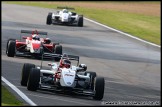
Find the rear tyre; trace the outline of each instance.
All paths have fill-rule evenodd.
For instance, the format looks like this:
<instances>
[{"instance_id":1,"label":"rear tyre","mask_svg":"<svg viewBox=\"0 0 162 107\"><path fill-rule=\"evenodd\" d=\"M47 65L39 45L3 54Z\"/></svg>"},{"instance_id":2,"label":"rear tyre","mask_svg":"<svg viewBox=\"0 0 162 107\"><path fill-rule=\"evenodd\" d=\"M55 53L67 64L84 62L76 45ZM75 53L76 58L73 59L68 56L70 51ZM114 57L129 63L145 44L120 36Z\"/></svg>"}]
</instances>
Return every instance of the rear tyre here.
<instances>
[{"instance_id":1,"label":"rear tyre","mask_svg":"<svg viewBox=\"0 0 162 107\"><path fill-rule=\"evenodd\" d=\"M47 26L48 25L52 24L52 13L48 13L47 20L46 21Z\"/></svg>"},{"instance_id":2,"label":"rear tyre","mask_svg":"<svg viewBox=\"0 0 162 107\"><path fill-rule=\"evenodd\" d=\"M91 87L90 87L93 91L94 89L94 80L97 74L95 73L97 72L95 72L88 71L84 73L87 73L85 74L90 73L91 85L90 83Z\"/></svg>"},{"instance_id":3,"label":"rear tyre","mask_svg":"<svg viewBox=\"0 0 162 107\"><path fill-rule=\"evenodd\" d=\"M29 75L31 68L35 68L35 65L33 64L25 63L23 66L22 70L21 81L21 85L23 86L27 86L27 83Z\"/></svg>"},{"instance_id":4,"label":"rear tyre","mask_svg":"<svg viewBox=\"0 0 162 107\"><path fill-rule=\"evenodd\" d=\"M55 45L55 52L53 53L58 54L62 55L62 46L60 45ZM55 60L55 61L59 61L60 59L60 57L56 57Z\"/></svg>"},{"instance_id":5,"label":"rear tyre","mask_svg":"<svg viewBox=\"0 0 162 107\"><path fill-rule=\"evenodd\" d=\"M78 25L79 27L83 27L83 16L81 15L79 16L78 17Z\"/></svg>"},{"instance_id":6,"label":"rear tyre","mask_svg":"<svg viewBox=\"0 0 162 107\"><path fill-rule=\"evenodd\" d=\"M15 55L16 42L13 40L9 40L7 43L7 48L6 46L7 50L6 48L6 53L8 57L14 57Z\"/></svg>"},{"instance_id":7,"label":"rear tyre","mask_svg":"<svg viewBox=\"0 0 162 107\"><path fill-rule=\"evenodd\" d=\"M95 96L94 94L93 99L97 100L101 100L102 99L104 95L104 91L105 81L103 77L96 77L94 82L95 86L94 84L95 90Z\"/></svg>"},{"instance_id":8,"label":"rear tyre","mask_svg":"<svg viewBox=\"0 0 162 107\"><path fill-rule=\"evenodd\" d=\"M27 89L31 91L36 91L37 90L39 86L40 76L40 69L32 68L30 71L29 77L27 85Z\"/></svg>"}]
</instances>

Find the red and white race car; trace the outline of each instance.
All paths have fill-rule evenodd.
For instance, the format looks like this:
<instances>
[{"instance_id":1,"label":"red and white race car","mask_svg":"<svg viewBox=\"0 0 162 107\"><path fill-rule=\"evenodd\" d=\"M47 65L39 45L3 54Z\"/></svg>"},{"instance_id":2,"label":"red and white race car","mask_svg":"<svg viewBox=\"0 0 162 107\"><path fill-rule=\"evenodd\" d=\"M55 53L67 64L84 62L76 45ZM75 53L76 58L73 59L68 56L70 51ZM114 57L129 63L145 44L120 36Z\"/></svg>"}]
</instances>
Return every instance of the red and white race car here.
<instances>
[{"instance_id":1,"label":"red and white race car","mask_svg":"<svg viewBox=\"0 0 162 107\"><path fill-rule=\"evenodd\" d=\"M27 86L27 89L30 91L43 90L49 90L55 92L63 92L65 95L67 91L68 94L76 94L90 96L94 98L92 99L98 100L102 100L104 96L105 85L105 81L104 77L98 76L96 72L88 71L87 72L87 68L86 64L79 64L79 56L71 55L64 53L63 55L53 54L49 54L50 57L51 55L51 59L60 56L61 58L58 64L54 62L48 63L48 67L49 65L51 67L47 69L45 68L43 68L43 57L45 54L42 55L42 57L41 66L36 66L35 64L25 63L24 64L22 69L21 82L20 82L22 86Z\"/></svg>"},{"instance_id":2,"label":"red and white race car","mask_svg":"<svg viewBox=\"0 0 162 107\"><path fill-rule=\"evenodd\" d=\"M50 42L52 41L48 38L47 38L47 32L43 32L35 30L33 31L25 30L21 30L21 34L24 33L31 34L27 36L22 36L20 35L20 40L10 39L7 41L6 52L7 56L10 57L14 57L15 55L17 56L22 55L20 56L24 55L23 56L27 55L37 57L42 57L40 56L44 53L47 53L62 54L62 46L58 43ZM55 58L56 61L58 61L61 59L59 58ZM46 36L45 38L40 37L43 36L41 35ZM22 37L23 40L21 40Z\"/></svg>"}]
</instances>

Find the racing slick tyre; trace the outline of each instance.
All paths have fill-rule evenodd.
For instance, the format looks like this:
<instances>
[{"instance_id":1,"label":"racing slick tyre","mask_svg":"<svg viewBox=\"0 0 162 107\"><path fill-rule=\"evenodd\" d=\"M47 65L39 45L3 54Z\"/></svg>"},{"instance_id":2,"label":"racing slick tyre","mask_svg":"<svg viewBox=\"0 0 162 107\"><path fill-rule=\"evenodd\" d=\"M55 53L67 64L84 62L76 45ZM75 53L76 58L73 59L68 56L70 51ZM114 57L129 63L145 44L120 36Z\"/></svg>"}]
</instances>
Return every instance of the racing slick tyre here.
<instances>
[{"instance_id":1,"label":"racing slick tyre","mask_svg":"<svg viewBox=\"0 0 162 107\"><path fill-rule=\"evenodd\" d=\"M7 42L6 53L8 57L14 57L15 53L16 44L15 40L11 40L11 39Z\"/></svg>"},{"instance_id":2,"label":"racing slick tyre","mask_svg":"<svg viewBox=\"0 0 162 107\"><path fill-rule=\"evenodd\" d=\"M90 83L91 87L90 87L93 91L94 89L94 80L97 74L96 73L96 72L87 71L84 73L88 74L86 73L90 73L90 75L91 85Z\"/></svg>"},{"instance_id":3,"label":"racing slick tyre","mask_svg":"<svg viewBox=\"0 0 162 107\"><path fill-rule=\"evenodd\" d=\"M104 95L104 91L105 81L103 77L96 77L94 82L94 86L95 90L94 88L95 94L93 97L93 99L97 100L101 100L102 99Z\"/></svg>"},{"instance_id":4,"label":"racing slick tyre","mask_svg":"<svg viewBox=\"0 0 162 107\"><path fill-rule=\"evenodd\" d=\"M46 21L47 26L48 25L52 24L52 13L48 13L47 20Z\"/></svg>"},{"instance_id":5,"label":"racing slick tyre","mask_svg":"<svg viewBox=\"0 0 162 107\"><path fill-rule=\"evenodd\" d=\"M62 55L62 45L55 45L55 54L59 54ZM55 60L55 61L59 61L60 59L60 57L56 57Z\"/></svg>"},{"instance_id":6,"label":"racing slick tyre","mask_svg":"<svg viewBox=\"0 0 162 107\"><path fill-rule=\"evenodd\" d=\"M39 86L40 76L40 69L34 68L33 67L30 71L29 77L27 85L27 89L31 91L36 91L37 90Z\"/></svg>"},{"instance_id":7,"label":"racing slick tyre","mask_svg":"<svg viewBox=\"0 0 162 107\"><path fill-rule=\"evenodd\" d=\"M35 65L33 64L25 63L23 66L22 70L21 81L21 85L23 86L27 86L27 83L29 75L31 68L35 68Z\"/></svg>"},{"instance_id":8,"label":"racing slick tyre","mask_svg":"<svg viewBox=\"0 0 162 107\"><path fill-rule=\"evenodd\" d=\"M78 25L79 27L83 27L83 16L81 15L79 16L78 17Z\"/></svg>"},{"instance_id":9,"label":"racing slick tyre","mask_svg":"<svg viewBox=\"0 0 162 107\"><path fill-rule=\"evenodd\" d=\"M6 56L8 52L8 44L10 40L15 41L15 39L9 39L7 40L6 51Z\"/></svg>"}]
</instances>

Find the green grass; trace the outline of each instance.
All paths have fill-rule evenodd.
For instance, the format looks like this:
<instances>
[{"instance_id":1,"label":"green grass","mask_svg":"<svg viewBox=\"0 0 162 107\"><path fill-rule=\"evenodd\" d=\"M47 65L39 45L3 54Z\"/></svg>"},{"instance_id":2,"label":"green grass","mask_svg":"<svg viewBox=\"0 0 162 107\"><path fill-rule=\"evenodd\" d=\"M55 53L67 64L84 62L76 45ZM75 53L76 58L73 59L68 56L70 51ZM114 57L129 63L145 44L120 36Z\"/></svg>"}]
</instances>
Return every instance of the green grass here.
<instances>
[{"instance_id":1,"label":"green grass","mask_svg":"<svg viewBox=\"0 0 162 107\"><path fill-rule=\"evenodd\" d=\"M2 86L1 89L1 94L2 92L1 99L1 106L23 106L23 103L21 102L13 95L2 85L0 86Z\"/></svg>"},{"instance_id":2,"label":"green grass","mask_svg":"<svg viewBox=\"0 0 162 107\"><path fill-rule=\"evenodd\" d=\"M160 17L156 16L143 15L135 13L125 12L112 10L104 9L87 8L81 7L77 7L73 6L79 14L83 14L85 17L89 18L106 25L132 35L140 38L147 41L154 43L158 45L161 45L160 32ZM57 6L61 6L59 5L53 4L46 2L6 2L9 3L25 5L35 6L47 8L51 8L55 9ZM159 2L149 2L152 3L161 3Z\"/></svg>"}]
</instances>

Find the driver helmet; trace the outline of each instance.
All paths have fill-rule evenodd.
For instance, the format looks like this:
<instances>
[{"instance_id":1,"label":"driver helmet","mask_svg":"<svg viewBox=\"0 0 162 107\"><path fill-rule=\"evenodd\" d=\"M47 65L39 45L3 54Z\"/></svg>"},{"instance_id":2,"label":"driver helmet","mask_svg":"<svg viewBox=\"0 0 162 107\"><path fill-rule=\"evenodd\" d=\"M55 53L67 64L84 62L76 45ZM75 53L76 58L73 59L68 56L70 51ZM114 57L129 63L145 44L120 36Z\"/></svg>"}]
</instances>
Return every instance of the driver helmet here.
<instances>
[{"instance_id":1,"label":"driver helmet","mask_svg":"<svg viewBox=\"0 0 162 107\"><path fill-rule=\"evenodd\" d=\"M63 9L63 13L68 13L68 10L67 9Z\"/></svg>"},{"instance_id":2,"label":"driver helmet","mask_svg":"<svg viewBox=\"0 0 162 107\"><path fill-rule=\"evenodd\" d=\"M70 68L71 64L71 63L72 62L67 59L63 59L59 61L62 61L60 63L60 67Z\"/></svg>"},{"instance_id":3,"label":"driver helmet","mask_svg":"<svg viewBox=\"0 0 162 107\"><path fill-rule=\"evenodd\" d=\"M32 38L35 40L40 40L40 37L36 34L34 34Z\"/></svg>"}]
</instances>

